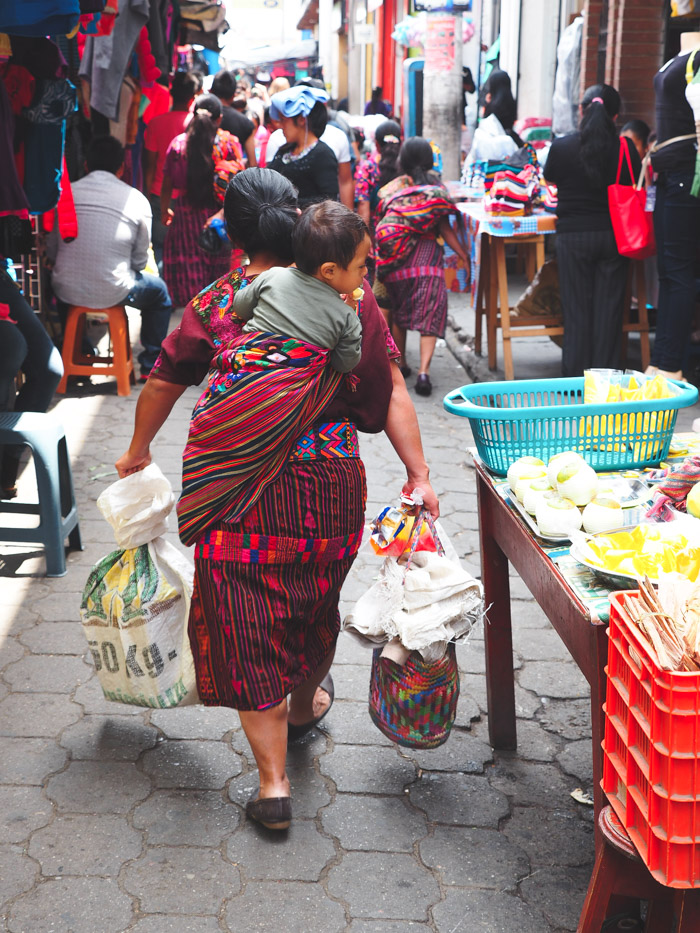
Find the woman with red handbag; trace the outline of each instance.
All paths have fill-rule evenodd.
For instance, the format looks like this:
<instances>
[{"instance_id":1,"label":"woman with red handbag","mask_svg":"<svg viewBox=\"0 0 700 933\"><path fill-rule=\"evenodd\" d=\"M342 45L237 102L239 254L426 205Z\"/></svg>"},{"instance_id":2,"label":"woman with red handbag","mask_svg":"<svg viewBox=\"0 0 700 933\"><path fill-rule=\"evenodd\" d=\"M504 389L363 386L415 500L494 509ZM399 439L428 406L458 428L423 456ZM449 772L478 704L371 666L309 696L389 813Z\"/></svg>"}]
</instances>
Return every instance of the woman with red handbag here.
<instances>
[{"instance_id":1,"label":"woman with red handbag","mask_svg":"<svg viewBox=\"0 0 700 933\"><path fill-rule=\"evenodd\" d=\"M642 166L636 150L626 139L620 140L615 122L620 109L620 96L612 86L594 85L586 90L580 106L581 118L579 132L553 140L545 167L546 181L558 187L557 230L557 255L564 326L562 371L565 377L579 376L588 368L617 368L620 359L623 307L629 260L619 253L611 219L607 188L613 184L633 186ZM629 149L629 153L620 151L623 146ZM619 168L621 153L624 157Z\"/></svg>"}]
</instances>

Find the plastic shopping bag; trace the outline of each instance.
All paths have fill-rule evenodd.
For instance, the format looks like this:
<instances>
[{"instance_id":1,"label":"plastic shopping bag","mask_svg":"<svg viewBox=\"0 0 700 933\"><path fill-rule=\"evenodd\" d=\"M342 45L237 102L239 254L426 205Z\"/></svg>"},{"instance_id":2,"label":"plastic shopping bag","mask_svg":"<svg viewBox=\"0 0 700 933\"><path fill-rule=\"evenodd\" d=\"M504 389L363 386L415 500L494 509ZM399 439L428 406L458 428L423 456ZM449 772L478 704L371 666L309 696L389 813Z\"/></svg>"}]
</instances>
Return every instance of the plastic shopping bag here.
<instances>
[{"instance_id":1,"label":"plastic shopping bag","mask_svg":"<svg viewBox=\"0 0 700 933\"><path fill-rule=\"evenodd\" d=\"M425 661L434 661L444 656L448 643L465 638L482 614L482 587L460 564L459 559L444 530L430 519L431 533L437 537L438 552L409 550L408 560L387 557L382 566L378 579L359 599L344 621L343 628L369 646L381 645L394 641L399 641L405 658L412 651L419 651Z\"/></svg>"},{"instance_id":2,"label":"plastic shopping bag","mask_svg":"<svg viewBox=\"0 0 700 933\"><path fill-rule=\"evenodd\" d=\"M188 637L187 626L192 589L193 567L189 560L161 536L167 529L167 517L176 502L170 484L154 463L146 469L115 482L98 498L98 507L112 526L120 548L99 561L91 571L84 589L81 607L81 620L105 697L113 701L156 708L198 703L194 666Z\"/></svg>"}]
</instances>

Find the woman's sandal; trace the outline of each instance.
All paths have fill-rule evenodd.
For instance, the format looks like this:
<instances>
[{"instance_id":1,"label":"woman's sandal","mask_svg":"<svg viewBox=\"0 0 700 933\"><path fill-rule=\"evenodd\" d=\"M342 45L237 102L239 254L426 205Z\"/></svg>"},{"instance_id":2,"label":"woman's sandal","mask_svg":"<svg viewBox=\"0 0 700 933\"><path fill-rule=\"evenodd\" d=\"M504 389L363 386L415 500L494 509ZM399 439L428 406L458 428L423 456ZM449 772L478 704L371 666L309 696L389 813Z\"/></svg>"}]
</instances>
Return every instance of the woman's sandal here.
<instances>
[{"instance_id":1,"label":"woman's sandal","mask_svg":"<svg viewBox=\"0 0 700 933\"><path fill-rule=\"evenodd\" d=\"M291 797L261 798L251 798L246 805L246 815L270 830L284 830L289 828L292 816Z\"/></svg>"},{"instance_id":2,"label":"woman's sandal","mask_svg":"<svg viewBox=\"0 0 700 933\"><path fill-rule=\"evenodd\" d=\"M334 698L334 684L329 672L322 681L319 686L328 694L330 702L322 714L306 723L297 725L288 722L288 742L293 742L300 739L318 725L323 718L327 715L333 704Z\"/></svg>"}]
</instances>

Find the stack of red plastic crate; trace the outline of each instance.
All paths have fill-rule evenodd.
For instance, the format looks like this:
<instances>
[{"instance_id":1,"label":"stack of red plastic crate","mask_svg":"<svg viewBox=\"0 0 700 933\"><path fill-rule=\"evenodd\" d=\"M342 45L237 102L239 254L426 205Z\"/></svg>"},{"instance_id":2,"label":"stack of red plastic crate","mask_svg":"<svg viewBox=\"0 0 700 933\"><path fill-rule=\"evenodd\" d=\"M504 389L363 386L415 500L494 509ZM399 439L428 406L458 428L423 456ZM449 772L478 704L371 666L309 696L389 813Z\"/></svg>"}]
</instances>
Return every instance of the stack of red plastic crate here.
<instances>
[{"instance_id":1,"label":"stack of red plastic crate","mask_svg":"<svg viewBox=\"0 0 700 933\"><path fill-rule=\"evenodd\" d=\"M682 888L700 888L700 674L662 670L627 615L623 593L612 593L610 614L607 694L605 712L603 789L646 865L657 880L668 886Z\"/></svg>"}]
</instances>

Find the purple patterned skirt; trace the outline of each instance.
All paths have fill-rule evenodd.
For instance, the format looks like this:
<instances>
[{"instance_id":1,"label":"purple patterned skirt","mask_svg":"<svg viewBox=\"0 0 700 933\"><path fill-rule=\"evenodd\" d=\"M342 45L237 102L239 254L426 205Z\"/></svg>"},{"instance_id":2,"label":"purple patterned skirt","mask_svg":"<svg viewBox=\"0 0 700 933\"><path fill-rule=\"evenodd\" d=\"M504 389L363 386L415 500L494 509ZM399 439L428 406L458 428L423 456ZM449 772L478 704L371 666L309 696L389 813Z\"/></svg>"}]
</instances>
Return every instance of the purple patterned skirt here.
<instances>
[{"instance_id":1,"label":"purple patterned skirt","mask_svg":"<svg viewBox=\"0 0 700 933\"><path fill-rule=\"evenodd\" d=\"M444 337L447 318L447 291L445 282L443 262L443 248L433 238L422 238L408 255L404 265L384 278L384 283L391 302L393 323L406 330L417 330L422 335Z\"/></svg>"},{"instance_id":2,"label":"purple patterned skirt","mask_svg":"<svg viewBox=\"0 0 700 933\"><path fill-rule=\"evenodd\" d=\"M206 222L215 211L206 208L200 209L189 206L182 195L174 204L174 215L172 223L168 229L164 245L163 276L168 286L173 304L178 307L185 307L192 298L208 285L229 271L231 263L231 249L226 249L219 255L212 255L201 249L196 241Z\"/></svg>"}]
</instances>

